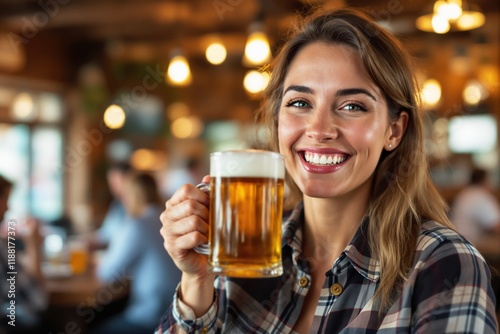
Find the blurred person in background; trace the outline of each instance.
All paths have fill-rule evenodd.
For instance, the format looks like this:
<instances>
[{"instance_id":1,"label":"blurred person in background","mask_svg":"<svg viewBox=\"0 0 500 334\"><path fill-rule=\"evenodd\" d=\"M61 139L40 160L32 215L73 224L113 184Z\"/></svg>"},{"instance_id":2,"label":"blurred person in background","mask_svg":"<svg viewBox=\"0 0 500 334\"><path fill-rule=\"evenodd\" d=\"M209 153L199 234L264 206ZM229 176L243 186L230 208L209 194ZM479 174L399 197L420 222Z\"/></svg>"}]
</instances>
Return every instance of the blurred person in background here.
<instances>
[{"instance_id":1,"label":"blurred person in background","mask_svg":"<svg viewBox=\"0 0 500 334\"><path fill-rule=\"evenodd\" d=\"M189 156L184 159L180 167L174 168L168 172L162 183L161 195L163 196L163 199L168 200L175 192L179 188L185 184L197 184L200 179L204 176L204 172L202 167L201 158L196 156Z\"/></svg>"},{"instance_id":2,"label":"blurred person in background","mask_svg":"<svg viewBox=\"0 0 500 334\"><path fill-rule=\"evenodd\" d=\"M4 222L3 221L5 214L8 210L8 202L11 190L12 190L13 184L8 180L2 176L0 174L0 222Z\"/></svg>"},{"instance_id":3,"label":"blurred person in background","mask_svg":"<svg viewBox=\"0 0 500 334\"><path fill-rule=\"evenodd\" d=\"M463 235L466 239L480 249L490 265L495 268L500 268L500 245L497 238L489 239L495 235L500 237L500 204L495 196L488 178L488 172L480 168L476 168L471 172L469 185L460 191L455 198L452 205L451 218L458 232ZM496 307L496 313L500 312L500 272L494 268L492 272L492 286L497 300ZM493 254L484 253L485 247L493 250ZM486 240L482 239L487 236Z\"/></svg>"},{"instance_id":4,"label":"blurred person in background","mask_svg":"<svg viewBox=\"0 0 500 334\"><path fill-rule=\"evenodd\" d=\"M170 303L181 274L169 256L165 252L163 246L163 240L159 232L161 225L159 217L163 209L160 200L155 179L150 174L138 173L129 173L125 180L122 199L124 206L129 218L123 221L113 237L104 258L98 265L97 272L100 279L108 284L117 281L124 276L130 279L131 293L126 307L124 311L98 324L92 333L104 333L108 334L119 333L137 334L142 333L152 333L161 315Z\"/></svg>"},{"instance_id":5,"label":"blurred person in background","mask_svg":"<svg viewBox=\"0 0 500 334\"><path fill-rule=\"evenodd\" d=\"M0 265L1 269L0 278L0 294L1 316L0 329L7 333L39 333L48 332L48 328L43 319L48 303L47 293L44 287L44 278L41 271L42 249L43 239L40 232L38 221L30 218L23 222L21 227L19 221L13 220L3 221L5 214L8 209L8 199L13 186L11 182L0 175L0 222L3 222L0 235Z\"/></svg>"},{"instance_id":6,"label":"blurred person in background","mask_svg":"<svg viewBox=\"0 0 500 334\"><path fill-rule=\"evenodd\" d=\"M108 210L100 227L88 239L90 249L103 249L107 247L112 237L115 232L126 218L127 214L123 204L124 183L127 176L132 170L131 166L127 163L123 162L119 162L110 166L106 174L106 178L109 190L113 198L108 208Z\"/></svg>"},{"instance_id":7,"label":"blurred person in background","mask_svg":"<svg viewBox=\"0 0 500 334\"><path fill-rule=\"evenodd\" d=\"M477 168L471 172L469 185L459 192L453 201L451 218L459 233L460 233L473 244L477 244L482 236L488 233L495 233L500 234L500 205L494 194L488 181L488 174L486 170Z\"/></svg>"}]
</instances>

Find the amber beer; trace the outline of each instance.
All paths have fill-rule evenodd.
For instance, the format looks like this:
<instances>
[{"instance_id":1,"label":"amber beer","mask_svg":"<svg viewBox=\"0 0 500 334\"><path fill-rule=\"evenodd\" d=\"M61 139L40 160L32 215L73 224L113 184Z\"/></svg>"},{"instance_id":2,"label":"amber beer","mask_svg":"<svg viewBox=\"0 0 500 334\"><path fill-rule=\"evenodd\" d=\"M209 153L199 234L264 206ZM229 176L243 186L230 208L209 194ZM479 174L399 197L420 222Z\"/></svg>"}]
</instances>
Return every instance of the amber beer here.
<instances>
[{"instance_id":1,"label":"amber beer","mask_svg":"<svg viewBox=\"0 0 500 334\"><path fill-rule=\"evenodd\" d=\"M76 238L72 238L68 240L69 262L71 269L74 274L83 274L87 270L88 260L88 256L86 247L83 240Z\"/></svg>"},{"instance_id":2,"label":"amber beer","mask_svg":"<svg viewBox=\"0 0 500 334\"><path fill-rule=\"evenodd\" d=\"M278 153L258 150L248 150L246 151L229 151L212 153L210 161L210 188L209 271L235 277L261 277L280 276L283 271L281 261L281 230L284 188L284 161L282 155Z\"/></svg>"}]
</instances>

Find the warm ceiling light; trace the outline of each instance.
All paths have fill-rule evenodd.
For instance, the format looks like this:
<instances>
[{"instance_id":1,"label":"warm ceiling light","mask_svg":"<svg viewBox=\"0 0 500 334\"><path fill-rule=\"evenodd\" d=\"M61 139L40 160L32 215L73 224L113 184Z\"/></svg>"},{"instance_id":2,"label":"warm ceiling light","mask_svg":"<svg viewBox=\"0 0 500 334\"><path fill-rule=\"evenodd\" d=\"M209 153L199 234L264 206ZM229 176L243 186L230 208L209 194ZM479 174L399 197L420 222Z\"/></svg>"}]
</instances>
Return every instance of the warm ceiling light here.
<instances>
[{"instance_id":1,"label":"warm ceiling light","mask_svg":"<svg viewBox=\"0 0 500 334\"><path fill-rule=\"evenodd\" d=\"M440 34L442 34L447 33L450 29L450 25L448 20L443 16L438 14L434 14L432 18L431 23L433 29L435 33Z\"/></svg>"},{"instance_id":2,"label":"warm ceiling light","mask_svg":"<svg viewBox=\"0 0 500 334\"><path fill-rule=\"evenodd\" d=\"M471 6L461 0L439 0L434 3L433 9L433 13L420 16L416 21L416 25L419 30L441 34L443 34L451 30L457 30L462 31L475 29L483 25L485 21L484 15L478 10L472 10Z\"/></svg>"},{"instance_id":3,"label":"warm ceiling light","mask_svg":"<svg viewBox=\"0 0 500 334\"><path fill-rule=\"evenodd\" d=\"M271 56L271 52L270 47L267 36L263 31L262 23L253 23L249 29L250 33L247 39L245 47L245 51L243 59L243 64L247 66L259 66L264 64L270 60Z\"/></svg>"},{"instance_id":4,"label":"warm ceiling light","mask_svg":"<svg viewBox=\"0 0 500 334\"><path fill-rule=\"evenodd\" d=\"M103 117L104 123L108 128L113 129L118 129L122 127L124 125L126 117L125 112L121 106L115 104L111 104L105 111Z\"/></svg>"},{"instance_id":5,"label":"warm ceiling light","mask_svg":"<svg viewBox=\"0 0 500 334\"><path fill-rule=\"evenodd\" d=\"M481 100L481 93L480 88L474 85L469 85L464 88L463 93L463 98L465 103L472 106L478 104Z\"/></svg>"},{"instance_id":6,"label":"warm ceiling light","mask_svg":"<svg viewBox=\"0 0 500 334\"><path fill-rule=\"evenodd\" d=\"M29 121L35 119L35 107L34 103L33 98L30 94L26 93L19 93L16 97L12 105L12 114L14 119L24 121Z\"/></svg>"},{"instance_id":7,"label":"warm ceiling light","mask_svg":"<svg viewBox=\"0 0 500 334\"><path fill-rule=\"evenodd\" d=\"M460 0L448 0L447 13L449 19L452 20L456 20L461 16L463 12L462 7L462 1Z\"/></svg>"},{"instance_id":8,"label":"warm ceiling light","mask_svg":"<svg viewBox=\"0 0 500 334\"><path fill-rule=\"evenodd\" d=\"M437 0L434 5L434 15L440 15L449 20L456 20L461 16L462 12L462 0Z\"/></svg>"},{"instance_id":9,"label":"warm ceiling light","mask_svg":"<svg viewBox=\"0 0 500 334\"><path fill-rule=\"evenodd\" d=\"M479 104L480 102L488 97L488 93L486 89L482 83L477 80L473 79L468 81L464 89L462 94L464 102L468 105L473 106Z\"/></svg>"},{"instance_id":10,"label":"warm ceiling light","mask_svg":"<svg viewBox=\"0 0 500 334\"><path fill-rule=\"evenodd\" d=\"M185 116L178 118L172 122L171 127L171 132L174 137L181 139L194 138L198 137L202 133L203 129L203 123L198 117L194 116Z\"/></svg>"},{"instance_id":11,"label":"warm ceiling light","mask_svg":"<svg viewBox=\"0 0 500 334\"><path fill-rule=\"evenodd\" d=\"M422 92L421 92L424 105L428 107L432 107L436 105L440 101L441 97L441 87L438 81L434 79L429 79L424 82Z\"/></svg>"},{"instance_id":12,"label":"warm ceiling light","mask_svg":"<svg viewBox=\"0 0 500 334\"><path fill-rule=\"evenodd\" d=\"M171 59L168 67L167 74L167 80L171 85L180 86L186 86L190 84L192 80L191 72L189 64L187 60L184 56L177 52Z\"/></svg>"},{"instance_id":13,"label":"warm ceiling light","mask_svg":"<svg viewBox=\"0 0 500 334\"><path fill-rule=\"evenodd\" d=\"M208 46L205 53L206 57L206 58L211 64L216 65L222 64L225 60L227 55L227 52L225 46L220 42L214 42Z\"/></svg>"},{"instance_id":14,"label":"warm ceiling light","mask_svg":"<svg viewBox=\"0 0 500 334\"><path fill-rule=\"evenodd\" d=\"M482 26L485 22L485 16L481 12L465 11L461 15L456 22L457 27L461 30L470 30L475 29Z\"/></svg>"},{"instance_id":15,"label":"warm ceiling light","mask_svg":"<svg viewBox=\"0 0 500 334\"><path fill-rule=\"evenodd\" d=\"M189 115L190 111L189 107L184 103L182 102L174 102L167 107L167 117L172 121L178 118Z\"/></svg>"},{"instance_id":16,"label":"warm ceiling light","mask_svg":"<svg viewBox=\"0 0 500 334\"><path fill-rule=\"evenodd\" d=\"M164 152L150 149L141 148L134 151L131 157L130 162L133 168L137 170L144 171L149 171L160 170L165 167L166 161L166 156Z\"/></svg>"},{"instance_id":17,"label":"warm ceiling light","mask_svg":"<svg viewBox=\"0 0 500 334\"><path fill-rule=\"evenodd\" d=\"M260 72L255 70L251 70L247 72L244 78L243 84L245 89L252 94L256 94L262 91L266 88L270 78L269 74L266 72Z\"/></svg>"}]
</instances>

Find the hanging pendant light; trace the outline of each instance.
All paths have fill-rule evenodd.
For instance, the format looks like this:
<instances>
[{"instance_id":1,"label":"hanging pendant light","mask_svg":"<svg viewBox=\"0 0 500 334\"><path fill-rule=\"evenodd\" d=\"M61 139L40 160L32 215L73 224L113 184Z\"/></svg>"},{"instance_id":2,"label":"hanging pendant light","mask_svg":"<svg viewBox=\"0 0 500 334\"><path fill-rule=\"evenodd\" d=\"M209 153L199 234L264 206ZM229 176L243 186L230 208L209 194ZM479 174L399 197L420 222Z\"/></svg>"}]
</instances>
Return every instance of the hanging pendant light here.
<instances>
[{"instance_id":1,"label":"hanging pendant light","mask_svg":"<svg viewBox=\"0 0 500 334\"><path fill-rule=\"evenodd\" d=\"M218 65L222 64L225 60L227 56L227 50L223 42L220 37L214 35L207 38L209 41L205 51L205 56L208 62L214 65Z\"/></svg>"},{"instance_id":2,"label":"hanging pendant light","mask_svg":"<svg viewBox=\"0 0 500 334\"><path fill-rule=\"evenodd\" d=\"M255 70L251 70L246 73L244 78L243 85L246 91L251 94L256 94L262 92L267 86L270 80L270 76L268 72L260 72Z\"/></svg>"},{"instance_id":3,"label":"hanging pendant light","mask_svg":"<svg viewBox=\"0 0 500 334\"><path fill-rule=\"evenodd\" d=\"M250 67L263 65L269 61L271 57L271 52L269 43L268 38L264 31L262 22L257 21L251 24L249 28L249 34L246 43L245 47L245 51L243 59L243 64Z\"/></svg>"},{"instance_id":4,"label":"hanging pendant light","mask_svg":"<svg viewBox=\"0 0 500 334\"><path fill-rule=\"evenodd\" d=\"M120 106L116 104L110 104L112 105L108 106L104 113L103 118L104 123L108 128L113 129L118 129L122 128L125 123L126 118L126 114L123 108Z\"/></svg>"},{"instance_id":5,"label":"hanging pendant light","mask_svg":"<svg viewBox=\"0 0 500 334\"><path fill-rule=\"evenodd\" d=\"M179 49L175 49L172 53L172 57L168 66L167 73L167 82L172 85L177 86L186 86L190 85L192 81L192 77L191 73L190 66L186 57L182 55Z\"/></svg>"},{"instance_id":6,"label":"hanging pendant light","mask_svg":"<svg viewBox=\"0 0 500 334\"><path fill-rule=\"evenodd\" d=\"M423 104L425 108L432 108L437 106L441 99L442 90L439 82L435 79L429 79L424 82L421 93Z\"/></svg>"},{"instance_id":7,"label":"hanging pendant light","mask_svg":"<svg viewBox=\"0 0 500 334\"><path fill-rule=\"evenodd\" d=\"M432 13L423 15L417 18L416 23L416 27L420 30L428 32L433 32L439 34L443 34L452 31L463 31L472 30L481 27L485 22L485 17L478 7L471 4L465 1L459 0L437 0L434 4Z\"/></svg>"}]
</instances>

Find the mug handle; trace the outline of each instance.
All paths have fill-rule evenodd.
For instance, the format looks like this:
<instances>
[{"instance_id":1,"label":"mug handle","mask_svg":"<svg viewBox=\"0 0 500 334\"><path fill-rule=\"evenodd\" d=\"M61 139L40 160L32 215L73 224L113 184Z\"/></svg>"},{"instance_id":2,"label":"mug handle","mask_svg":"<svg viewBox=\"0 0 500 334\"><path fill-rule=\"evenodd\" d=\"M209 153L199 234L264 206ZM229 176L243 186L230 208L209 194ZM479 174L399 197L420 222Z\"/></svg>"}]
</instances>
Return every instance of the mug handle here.
<instances>
[{"instance_id":1,"label":"mug handle","mask_svg":"<svg viewBox=\"0 0 500 334\"><path fill-rule=\"evenodd\" d=\"M204 243L194 247L194 249L197 253L207 255L209 254L209 248L210 250L208 243ZM210 190L210 185L207 183L206 182L202 182L195 186L198 188L202 191L208 194Z\"/></svg>"}]
</instances>

